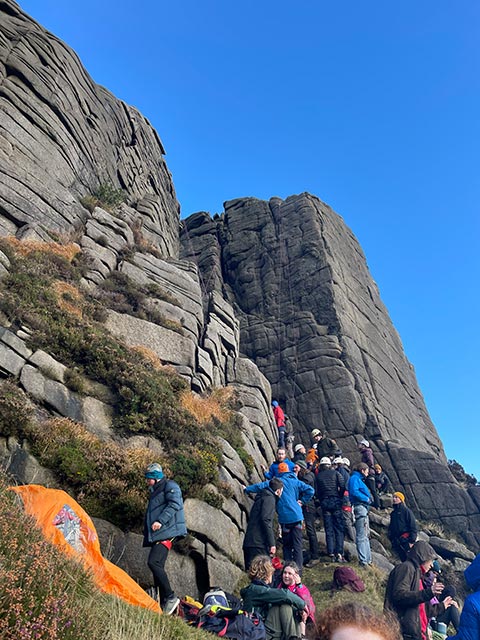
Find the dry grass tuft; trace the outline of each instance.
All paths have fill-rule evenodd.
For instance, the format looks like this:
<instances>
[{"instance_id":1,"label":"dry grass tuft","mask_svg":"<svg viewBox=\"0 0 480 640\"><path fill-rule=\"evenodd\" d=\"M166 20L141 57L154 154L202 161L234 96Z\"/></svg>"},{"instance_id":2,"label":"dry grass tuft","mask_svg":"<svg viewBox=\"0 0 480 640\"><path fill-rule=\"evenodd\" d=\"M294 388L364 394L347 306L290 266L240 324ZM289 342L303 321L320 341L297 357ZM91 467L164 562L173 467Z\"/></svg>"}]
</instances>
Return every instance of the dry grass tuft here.
<instances>
[{"instance_id":1,"label":"dry grass tuft","mask_svg":"<svg viewBox=\"0 0 480 640\"><path fill-rule=\"evenodd\" d=\"M195 417L196 420L202 424L206 424L215 418L221 422L226 422L230 417L231 413L228 404L233 395L233 389L227 387L215 389L208 395L202 396L190 391L186 391L182 394L181 401L182 407Z\"/></svg>"},{"instance_id":2,"label":"dry grass tuft","mask_svg":"<svg viewBox=\"0 0 480 640\"><path fill-rule=\"evenodd\" d=\"M58 280L52 284L52 288L56 295L59 308L80 318L83 317L82 305L83 301L83 297L77 287L64 281Z\"/></svg>"},{"instance_id":3,"label":"dry grass tuft","mask_svg":"<svg viewBox=\"0 0 480 640\"><path fill-rule=\"evenodd\" d=\"M80 253L81 249L76 243L70 243L63 245L56 242L47 242L31 240L19 240L11 236L5 237L5 239L15 252L23 256L27 256L32 253L37 252L47 253L56 255L65 259L69 262L72 262L76 255Z\"/></svg>"},{"instance_id":4,"label":"dry grass tuft","mask_svg":"<svg viewBox=\"0 0 480 640\"><path fill-rule=\"evenodd\" d=\"M139 354L147 361L157 370L161 370L165 368L161 360L155 352L147 347L140 345L136 345L132 347L131 346L131 350Z\"/></svg>"}]
</instances>

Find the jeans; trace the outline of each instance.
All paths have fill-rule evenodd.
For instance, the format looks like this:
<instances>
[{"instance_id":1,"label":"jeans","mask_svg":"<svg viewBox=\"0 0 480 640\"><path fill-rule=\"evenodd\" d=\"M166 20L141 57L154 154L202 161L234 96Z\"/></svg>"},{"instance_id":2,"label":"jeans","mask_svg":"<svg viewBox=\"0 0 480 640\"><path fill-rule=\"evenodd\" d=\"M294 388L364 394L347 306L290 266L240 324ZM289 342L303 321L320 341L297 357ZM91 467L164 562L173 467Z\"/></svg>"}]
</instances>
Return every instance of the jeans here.
<instances>
[{"instance_id":1,"label":"jeans","mask_svg":"<svg viewBox=\"0 0 480 640\"><path fill-rule=\"evenodd\" d=\"M300 521L300 523L282 524L282 537L284 561L288 561L293 560L299 567L301 575L303 564L303 547L302 524Z\"/></svg>"},{"instance_id":2,"label":"jeans","mask_svg":"<svg viewBox=\"0 0 480 640\"><path fill-rule=\"evenodd\" d=\"M344 522L341 499L333 497L328 497L321 501L321 507L323 516L326 539L327 553L329 555L337 554L343 555L344 539Z\"/></svg>"},{"instance_id":3,"label":"jeans","mask_svg":"<svg viewBox=\"0 0 480 640\"><path fill-rule=\"evenodd\" d=\"M152 546L150 552L147 563L154 577L154 585L159 592L161 605L163 605L166 600L173 595L173 591L170 585L168 577L164 568L169 551L163 544L157 543Z\"/></svg>"},{"instance_id":4,"label":"jeans","mask_svg":"<svg viewBox=\"0 0 480 640\"><path fill-rule=\"evenodd\" d=\"M278 447L283 448L285 448L285 443L286 429L284 426L280 426L279 428L278 426Z\"/></svg>"},{"instance_id":5,"label":"jeans","mask_svg":"<svg viewBox=\"0 0 480 640\"><path fill-rule=\"evenodd\" d=\"M368 536L369 529L368 516L368 511L367 507L361 504L358 504L353 506L355 518L356 542L356 547L359 561L361 565L369 564L372 562L370 544Z\"/></svg>"}]
</instances>

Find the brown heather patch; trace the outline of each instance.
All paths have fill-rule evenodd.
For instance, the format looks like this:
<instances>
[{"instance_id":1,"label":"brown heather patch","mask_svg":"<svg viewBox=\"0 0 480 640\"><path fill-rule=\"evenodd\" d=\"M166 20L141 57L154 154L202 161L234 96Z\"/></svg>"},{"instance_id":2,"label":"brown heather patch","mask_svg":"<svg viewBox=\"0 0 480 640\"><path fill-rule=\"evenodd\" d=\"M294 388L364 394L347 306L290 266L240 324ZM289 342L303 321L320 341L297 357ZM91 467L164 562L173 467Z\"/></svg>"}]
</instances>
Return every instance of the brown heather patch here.
<instances>
[{"instance_id":1,"label":"brown heather patch","mask_svg":"<svg viewBox=\"0 0 480 640\"><path fill-rule=\"evenodd\" d=\"M228 407L228 401L233 393L228 388L214 390L208 395L202 396L190 391L185 391L181 397L181 405L186 410L201 424L206 424L215 418L221 422L225 422L230 418L231 412Z\"/></svg>"},{"instance_id":2,"label":"brown heather patch","mask_svg":"<svg viewBox=\"0 0 480 640\"><path fill-rule=\"evenodd\" d=\"M64 281L58 280L52 284L52 288L57 297L58 306L64 311L81 318L83 317L82 305L83 301L83 297L77 287Z\"/></svg>"},{"instance_id":3,"label":"brown heather patch","mask_svg":"<svg viewBox=\"0 0 480 640\"><path fill-rule=\"evenodd\" d=\"M139 354L152 365L154 369L159 370L164 369L164 365L163 365L161 360L155 352L147 347L146 347L140 345L136 345L131 348L132 351Z\"/></svg>"},{"instance_id":4,"label":"brown heather patch","mask_svg":"<svg viewBox=\"0 0 480 640\"><path fill-rule=\"evenodd\" d=\"M79 246L74 243L70 243L63 245L56 242L48 242L29 240L19 240L11 236L5 237L5 239L14 251L20 255L25 256L35 252L42 252L56 255L65 259L70 263L81 250Z\"/></svg>"}]
</instances>

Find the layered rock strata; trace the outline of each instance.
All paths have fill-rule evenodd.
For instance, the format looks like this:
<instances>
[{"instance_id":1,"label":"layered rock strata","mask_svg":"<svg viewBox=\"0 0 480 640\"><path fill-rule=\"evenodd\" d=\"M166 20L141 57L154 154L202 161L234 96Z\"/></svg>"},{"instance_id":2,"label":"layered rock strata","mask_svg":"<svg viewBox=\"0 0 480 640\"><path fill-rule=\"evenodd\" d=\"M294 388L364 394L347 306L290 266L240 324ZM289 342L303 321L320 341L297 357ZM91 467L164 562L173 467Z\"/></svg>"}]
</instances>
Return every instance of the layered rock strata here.
<instances>
[{"instance_id":1,"label":"layered rock strata","mask_svg":"<svg viewBox=\"0 0 480 640\"><path fill-rule=\"evenodd\" d=\"M298 440L309 443L309 431L315 427L328 432L353 461L360 461L356 445L362 437L371 442L376 458L386 470L395 486L405 491L410 505L425 519L442 521L458 531L470 530L480 542L480 520L476 498L459 487L448 469L441 441L430 419L412 367L405 356L401 342L369 272L364 255L356 239L340 217L316 197L308 193L285 199L273 198L267 202L252 198L239 199L225 203L225 212L213 220L205 213L194 214L185 221L181 237L183 257L197 262L209 291L217 291L231 303L241 323L240 351L253 360L271 383L274 396L279 400L294 425Z\"/></svg>"}]
</instances>

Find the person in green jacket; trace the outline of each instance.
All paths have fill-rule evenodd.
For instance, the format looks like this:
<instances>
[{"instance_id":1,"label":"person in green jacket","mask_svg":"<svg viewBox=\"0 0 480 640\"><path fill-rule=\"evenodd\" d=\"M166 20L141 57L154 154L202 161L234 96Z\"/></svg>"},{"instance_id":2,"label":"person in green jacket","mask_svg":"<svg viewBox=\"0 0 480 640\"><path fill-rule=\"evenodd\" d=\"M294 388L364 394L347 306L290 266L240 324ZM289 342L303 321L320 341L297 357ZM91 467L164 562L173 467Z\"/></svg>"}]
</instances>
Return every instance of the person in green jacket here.
<instances>
[{"instance_id":1,"label":"person in green jacket","mask_svg":"<svg viewBox=\"0 0 480 640\"><path fill-rule=\"evenodd\" d=\"M255 612L263 619L266 631L266 640L296 640L301 638L300 623L305 606L304 600L287 589L272 588L271 584L274 571L270 556L256 556L252 561L249 569L250 585L240 591L244 609L250 613Z\"/></svg>"}]
</instances>

